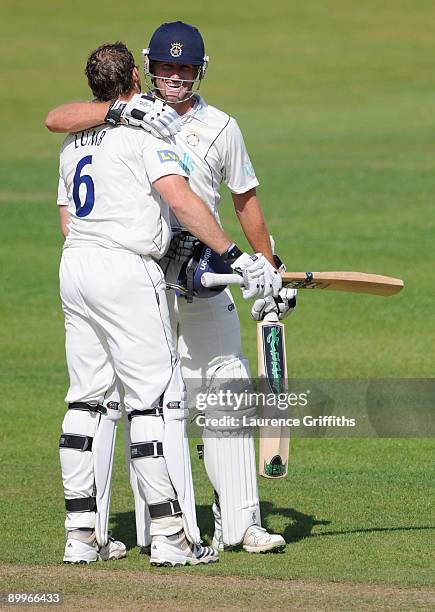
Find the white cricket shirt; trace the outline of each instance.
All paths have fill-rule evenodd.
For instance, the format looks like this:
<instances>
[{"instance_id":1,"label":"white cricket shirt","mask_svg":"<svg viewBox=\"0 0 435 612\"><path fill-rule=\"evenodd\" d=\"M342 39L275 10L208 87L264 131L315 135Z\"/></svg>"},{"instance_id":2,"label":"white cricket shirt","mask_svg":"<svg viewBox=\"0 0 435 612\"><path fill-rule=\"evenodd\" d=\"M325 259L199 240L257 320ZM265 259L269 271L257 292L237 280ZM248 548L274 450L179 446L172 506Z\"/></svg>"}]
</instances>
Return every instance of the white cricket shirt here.
<instances>
[{"instance_id":1,"label":"white cricket shirt","mask_svg":"<svg viewBox=\"0 0 435 612\"><path fill-rule=\"evenodd\" d=\"M218 208L220 200L219 190L223 181L232 193L242 194L259 185L257 178L247 151L241 131L235 119L214 107L207 104L201 96L195 93L196 105L182 117L183 122L181 131L175 136L175 141L181 153L181 163L183 167L189 174L189 185L208 205L219 221ZM172 214L171 222L173 226L179 226L178 222Z\"/></svg>"},{"instance_id":2,"label":"white cricket shirt","mask_svg":"<svg viewBox=\"0 0 435 612\"><path fill-rule=\"evenodd\" d=\"M98 127L66 136L60 155L60 175L57 201L59 205L67 205L70 213L69 232L63 248L96 245L108 248L121 248L159 259L167 250L171 235L169 216L169 207L151 184L163 176L173 174L187 176L186 171L181 167L179 150L172 142L154 137L140 128L102 125Z\"/></svg>"}]
</instances>

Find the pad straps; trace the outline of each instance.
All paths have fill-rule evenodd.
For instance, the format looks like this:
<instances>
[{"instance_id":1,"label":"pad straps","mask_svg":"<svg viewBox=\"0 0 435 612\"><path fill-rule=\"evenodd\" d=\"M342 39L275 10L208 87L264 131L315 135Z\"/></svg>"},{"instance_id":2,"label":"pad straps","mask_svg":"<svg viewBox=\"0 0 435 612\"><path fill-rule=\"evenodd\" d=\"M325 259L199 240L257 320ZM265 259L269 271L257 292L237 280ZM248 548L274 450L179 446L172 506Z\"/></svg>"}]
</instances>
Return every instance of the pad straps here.
<instances>
[{"instance_id":1,"label":"pad straps","mask_svg":"<svg viewBox=\"0 0 435 612\"><path fill-rule=\"evenodd\" d=\"M130 455L132 460L145 457L163 457L163 445L161 441L154 440L150 442L140 443L134 443L130 445Z\"/></svg>"},{"instance_id":2,"label":"pad straps","mask_svg":"<svg viewBox=\"0 0 435 612\"><path fill-rule=\"evenodd\" d=\"M149 505L148 507L151 519L156 519L166 517L174 516L182 514L181 508L179 503L176 499L161 503Z\"/></svg>"},{"instance_id":3,"label":"pad straps","mask_svg":"<svg viewBox=\"0 0 435 612\"><path fill-rule=\"evenodd\" d=\"M150 409L144 410L135 410L131 411L128 415L128 419L131 423L131 421L134 417L145 416L162 416L163 412L163 407L159 406L158 407Z\"/></svg>"},{"instance_id":4,"label":"pad straps","mask_svg":"<svg viewBox=\"0 0 435 612\"><path fill-rule=\"evenodd\" d=\"M96 501L96 497L89 497L87 498L83 498L65 499L65 507L67 512L84 512L88 511L93 512L97 510Z\"/></svg>"},{"instance_id":5,"label":"pad straps","mask_svg":"<svg viewBox=\"0 0 435 612\"><path fill-rule=\"evenodd\" d=\"M60 437L59 448L63 448L72 449L78 450L82 452L88 451L92 451L93 438L89 436L84 435L63 433Z\"/></svg>"},{"instance_id":6,"label":"pad straps","mask_svg":"<svg viewBox=\"0 0 435 612\"><path fill-rule=\"evenodd\" d=\"M92 412L97 412L101 414L107 414L107 408L95 402L90 403L80 402L74 402L69 404L68 405L68 409L81 410Z\"/></svg>"}]
</instances>

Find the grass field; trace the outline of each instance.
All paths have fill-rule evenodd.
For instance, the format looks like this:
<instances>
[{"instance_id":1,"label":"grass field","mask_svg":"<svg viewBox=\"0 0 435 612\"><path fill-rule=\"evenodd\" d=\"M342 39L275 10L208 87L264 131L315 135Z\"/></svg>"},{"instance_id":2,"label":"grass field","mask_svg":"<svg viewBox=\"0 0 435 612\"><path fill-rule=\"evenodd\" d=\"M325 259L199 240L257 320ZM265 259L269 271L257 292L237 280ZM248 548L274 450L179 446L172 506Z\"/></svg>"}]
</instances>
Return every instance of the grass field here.
<instances>
[{"instance_id":1,"label":"grass field","mask_svg":"<svg viewBox=\"0 0 435 612\"><path fill-rule=\"evenodd\" d=\"M127 560L85 568L61 567L64 515L57 446L67 385L57 273L61 244L56 211L57 160L61 137L47 133L42 123L47 110L63 101L89 97L82 70L88 52L104 40L124 40L137 54L160 22L179 18L201 27L212 62L202 91L210 102L238 117L261 185L259 192L279 253L291 270L361 270L403 277L406 291L391 299L340 294L300 293L298 308L287 324L289 373L300 378L421 378L434 376L435 294L433 259L435 168L434 148L435 116L435 5L427 0L392 0L359 2L351 0L251 2L207 4L185 1L182 12L174 2L159 8L131 0L119 3L1 0L2 145L0 149L0 234L1 286L0 373L2 404L0 496L2 543L0 550L0 590L62 590L68 610L95 607L134 609L147 604L153 609L268 609L433 609L433 441L428 439L295 439L289 477L282 481L260 483L264 525L286 536L287 552L274 556L250 556L242 552L224 553L216 566L172 571L151 570L135 548L133 503L127 482L120 435L113 489L111 528L131 548ZM193 458L200 524L206 540L212 536L211 491L202 464ZM237 298L246 354L255 365L254 328L247 305ZM227 195L221 205L226 228L244 244Z\"/></svg>"}]
</instances>

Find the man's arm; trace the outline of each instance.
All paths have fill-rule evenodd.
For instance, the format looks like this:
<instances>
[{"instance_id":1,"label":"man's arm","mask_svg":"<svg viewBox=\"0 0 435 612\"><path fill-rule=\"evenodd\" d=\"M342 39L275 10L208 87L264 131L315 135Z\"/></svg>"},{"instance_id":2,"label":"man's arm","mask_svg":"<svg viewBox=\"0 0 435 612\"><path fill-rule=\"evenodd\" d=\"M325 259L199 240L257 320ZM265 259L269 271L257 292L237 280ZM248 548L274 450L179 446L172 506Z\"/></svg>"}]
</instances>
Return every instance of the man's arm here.
<instances>
[{"instance_id":1,"label":"man's arm","mask_svg":"<svg viewBox=\"0 0 435 612\"><path fill-rule=\"evenodd\" d=\"M246 253L242 253L224 232L217 222L207 205L191 190L185 178L179 175L166 175L155 181L153 185L172 209L177 218L191 233L217 253L235 270L243 274L244 280L242 292L244 298L277 295L282 285L281 277L274 268L262 255L250 256Z\"/></svg>"},{"instance_id":2,"label":"man's arm","mask_svg":"<svg viewBox=\"0 0 435 612\"><path fill-rule=\"evenodd\" d=\"M257 197L255 188L241 194L232 193L232 197L236 214L246 237L254 252L261 252L271 264L275 266L269 233L259 201Z\"/></svg>"},{"instance_id":3,"label":"man's arm","mask_svg":"<svg viewBox=\"0 0 435 612\"><path fill-rule=\"evenodd\" d=\"M273 257L273 252L270 237L256 192L255 188L243 194L232 194L235 210L246 237L254 251L260 250L269 262L276 268L277 264ZM256 300L251 310L252 317L257 321L263 320L266 315L270 313L275 313L281 321L296 308L296 300L297 290L286 288L280 290L278 297L261 299Z\"/></svg>"},{"instance_id":4,"label":"man's arm","mask_svg":"<svg viewBox=\"0 0 435 612\"><path fill-rule=\"evenodd\" d=\"M61 232L64 238L66 238L68 234L68 224L70 216L67 205L60 205L58 206L59 210L59 217Z\"/></svg>"},{"instance_id":5,"label":"man's arm","mask_svg":"<svg viewBox=\"0 0 435 612\"><path fill-rule=\"evenodd\" d=\"M87 129L103 124L109 108L110 102L75 102L61 105L50 111L45 120L45 125L51 132L61 132L68 133L75 132Z\"/></svg>"},{"instance_id":6,"label":"man's arm","mask_svg":"<svg viewBox=\"0 0 435 612\"><path fill-rule=\"evenodd\" d=\"M168 175L160 178L152 184L172 209L178 220L195 236L219 254L224 253L232 243L230 239L224 232L215 219L210 210L196 194L190 188L185 178L177 175Z\"/></svg>"}]
</instances>

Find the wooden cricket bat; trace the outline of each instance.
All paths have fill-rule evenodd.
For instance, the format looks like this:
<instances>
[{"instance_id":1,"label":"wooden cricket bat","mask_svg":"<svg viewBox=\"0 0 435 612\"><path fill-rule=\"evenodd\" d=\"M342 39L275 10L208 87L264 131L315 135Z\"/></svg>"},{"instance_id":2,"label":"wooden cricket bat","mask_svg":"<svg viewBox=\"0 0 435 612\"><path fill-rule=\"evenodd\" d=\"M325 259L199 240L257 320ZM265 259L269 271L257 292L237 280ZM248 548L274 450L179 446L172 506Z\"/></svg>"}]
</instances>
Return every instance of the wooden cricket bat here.
<instances>
[{"instance_id":1,"label":"wooden cricket bat","mask_svg":"<svg viewBox=\"0 0 435 612\"><path fill-rule=\"evenodd\" d=\"M287 392L287 366L285 346L285 328L283 323L279 322L276 313L271 313L262 321L257 323L258 375L261 385L261 390L268 395L272 394L277 395ZM288 471L289 449L289 439L290 431L288 427L265 426L259 428L259 474L267 478L281 478L286 476ZM265 406L264 417L269 418L286 416L278 409L274 410L269 406Z\"/></svg>"},{"instance_id":2,"label":"wooden cricket bat","mask_svg":"<svg viewBox=\"0 0 435 612\"><path fill-rule=\"evenodd\" d=\"M350 272L336 271L334 272L286 272L282 273L283 283L283 287L289 287L297 289L320 289L334 291L353 292L384 296L390 296L396 294L403 288L404 284L402 280L394 277L358 272ZM243 281L242 277L236 274L225 274L221 275L212 273L203 273L201 280L202 284L206 287L211 287L219 285L234 284L242 285Z\"/></svg>"}]
</instances>

